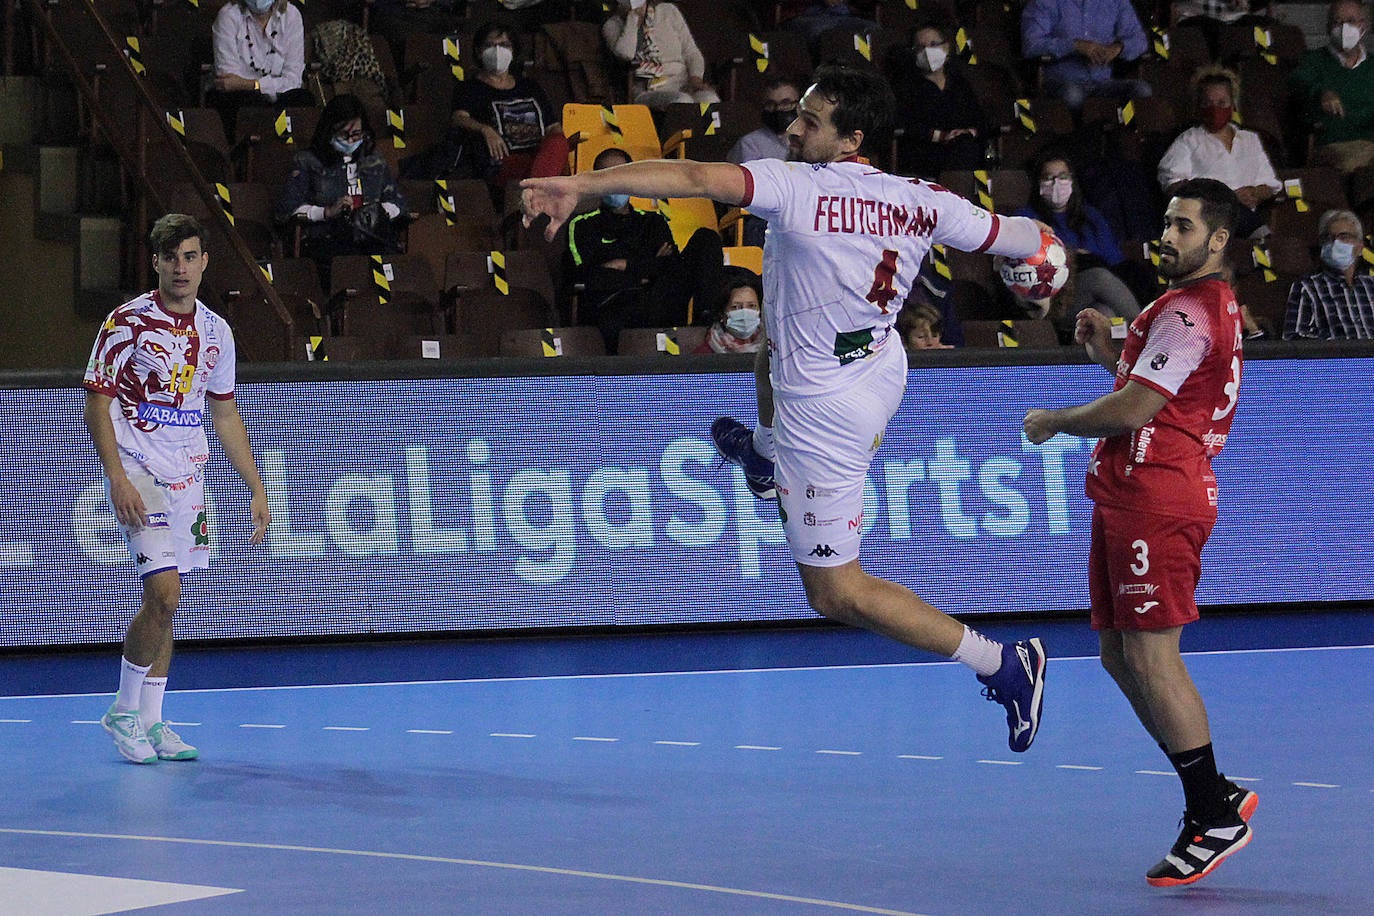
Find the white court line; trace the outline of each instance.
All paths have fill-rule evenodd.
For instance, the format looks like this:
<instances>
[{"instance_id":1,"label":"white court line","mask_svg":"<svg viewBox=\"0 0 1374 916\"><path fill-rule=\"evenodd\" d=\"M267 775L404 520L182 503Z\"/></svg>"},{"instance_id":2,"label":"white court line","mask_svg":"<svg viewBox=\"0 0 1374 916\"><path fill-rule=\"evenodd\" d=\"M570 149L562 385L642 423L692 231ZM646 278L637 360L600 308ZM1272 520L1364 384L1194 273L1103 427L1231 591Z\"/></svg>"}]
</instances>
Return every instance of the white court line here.
<instances>
[{"instance_id":1,"label":"white court line","mask_svg":"<svg viewBox=\"0 0 1374 916\"><path fill-rule=\"evenodd\" d=\"M988 759L982 759L975 761L980 764L1003 766L1019 766L1023 765L1021 761L1012 761Z\"/></svg>"},{"instance_id":2,"label":"white court line","mask_svg":"<svg viewBox=\"0 0 1374 916\"><path fill-rule=\"evenodd\" d=\"M412 729L407 729L405 733L414 734L439 735L451 735L455 733L451 730Z\"/></svg>"},{"instance_id":3,"label":"white court line","mask_svg":"<svg viewBox=\"0 0 1374 916\"><path fill-rule=\"evenodd\" d=\"M1340 785L1322 783L1295 781L1291 785L1302 787L1328 789L1340 788Z\"/></svg>"},{"instance_id":4,"label":"white court line","mask_svg":"<svg viewBox=\"0 0 1374 916\"><path fill-rule=\"evenodd\" d=\"M263 729L276 730L285 729L287 726L283 724L266 724L246 723L238 725L240 728L249 729Z\"/></svg>"},{"instance_id":5,"label":"white court line","mask_svg":"<svg viewBox=\"0 0 1374 916\"><path fill-rule=\"evenodd\" d=\"M536 737L536 734L524 733L491 733L488 737L505 738L512 738L531 739Z\"/></svg>"},{"instance_id":6,"label":"white court line","mask_svg":"<svg viewBox=\"0 0 1374 916\"><path fill-rule=\"evenodd\" d=\"M545 675L359 683L245 687L201 688L171 691L178 694L394 687L399 686L493 683L513 683L539 681L619 679L630 678L687 677L745 674L913 668L959 665L951 660L903 663L805 666L783 666L692 671L640 672L566 675ZM1373 650L1374 645L1356 646L1327 646L1185 652L1184 655L1233 655L1302 652ZM109 691L86 693L4 696L0 699L58 699L88 697L109 697ZM1050 660L1055 663L1084 662L1100 663L1098 656L1051 656Z\"/></svg>"},{"instance_id":7,"label":"white court line","mask_svg":"<svg viewBox=\"0 0 1374 916\"><path fill-rule=\"evenodd\" d=\"M1154 770L1136 770L1135 773L1139 775L1164 776L1176 776L1176 772L1170 772Z\"/></svg>"},{"instance_id":8,"label":"white court line","mask_svg":"<svg viewBox=\"0 0 1374 916\"><path fill-rule=\"evenodd\" d=\"M701 745L701 742L683 741L658 740L653 743L658 745L688 747L697 747Z\"/></svg>"},{"instance_id":9,"label":"white court line","mask_svg":"<svg viewBox=\"0 0 1374 916\"><path fill-rule=\"evenodd\" d=\"M814 752L818 754L845 756L861 756L863 752L843 750L838 750L822 749Z\"/></svg>"},{"instance_id":10,"label":"white court line","mask_svg":"<svg viewBox=\"0 0 1374 916\"><path fill-rule=\"evenodd\" d=\"M100 720L71 720L71 724L86 725L97 725L101 724Z\"/></svg>"},{"instance_id":11,"label":"white court line","mask_svg":"<svg viewBox=\"0 0 1374 916\"><path fill-rule=\"evenodd\" d=\"M612 743L619 742L621 739L613 737L574 736L572 740L577 741Z\"/></svg>"},{"instance_id":12,"label":"white court line","mask_svg":"<svg viewBox=\"0 0 1374 916\"><path fill-rule=\"evenodd\" d=\"M921 755L901 754L903 755L898 755L899 759L909 759L918 760L937 761L945 758L938 756Z\"/></svg>"},{"instance_id":13,"label":"white court line","mask_svg":"<svg viewBox=\"0 0 1374 916\"><path fill-rule=\"evenodd\" d=\"M779 751L783 748L779 746L768 746L746 745L736 745L733 749L768 751Z\"/></svg>"},{"instance_id":14,"label":"white court line","mask_svg":"<svg viewBox=\"0 0 1374 916\"><path fill-rule=\"evenodd\" d=\"M888 916L921 916L916 913L823 899L627 875L514 863L378 851L205 839L133 835L82 833L66 831L0 828L0 834L88 839L105 839L333 855L467 866L599 880L714 893L733 896L793 903Z\"/></svg>"},{"instance_id":15,"label":"white court line","mask_svg":"<svg viewBox=\"0 0 1374 916\"><path fill-rule=\"evenodd\" d=\"M1100 771L1105 768L1098 766L1076 765L1062 764L1055 767L1061 769L1084 771Z\"/></svg>"},{"instance_id":16,"label":"white court line","mask_svg":"<svg viewBox=\"0 0 1374 916\"><path fill-rule=\"evenodd\" d=\"M363 732L371 730L367 727L335 726L324 726L321 730L328 730L350 732Z\"/></svg>"},{"instance_id":17,"label":"white court line","mask_svg":"<svg viewBox=\"0 0 1374 916\"><path fill-rule=\"evenodd\" d=\"M9 724L24 724L31 723L32 719L0 719L0 723Z\"/></svg>"}]
</instances>

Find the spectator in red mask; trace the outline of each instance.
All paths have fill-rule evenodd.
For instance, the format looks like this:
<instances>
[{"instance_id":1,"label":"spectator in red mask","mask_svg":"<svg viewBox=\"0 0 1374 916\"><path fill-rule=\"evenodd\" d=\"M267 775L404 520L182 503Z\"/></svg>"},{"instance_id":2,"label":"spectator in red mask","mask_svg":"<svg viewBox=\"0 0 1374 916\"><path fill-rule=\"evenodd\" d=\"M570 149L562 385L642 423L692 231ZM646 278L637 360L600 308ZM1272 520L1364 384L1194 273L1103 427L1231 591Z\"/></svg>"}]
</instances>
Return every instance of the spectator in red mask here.
<instances>
[{"instance_id":1,"label":"spectator in red mask","mask_svg":"<svg viewBox=\"0 0 1374 916\"><path fill-rule=\"evenodd\" d=\"M1168 149L1159 164L1158 178L1167 198L1182 181L1197 178L1211 178L1221 181L1234 190L1242 206L1236 225L1236 235L1248 237L1265 223L1262 208L1283 188L1258 134L1241 128L1233 121L1239 90L1239 80L1235 73L1225 68L1213 66L1198 71L1194 78L1199 125L1184 131Z\"/></svg>"}]
</instances>

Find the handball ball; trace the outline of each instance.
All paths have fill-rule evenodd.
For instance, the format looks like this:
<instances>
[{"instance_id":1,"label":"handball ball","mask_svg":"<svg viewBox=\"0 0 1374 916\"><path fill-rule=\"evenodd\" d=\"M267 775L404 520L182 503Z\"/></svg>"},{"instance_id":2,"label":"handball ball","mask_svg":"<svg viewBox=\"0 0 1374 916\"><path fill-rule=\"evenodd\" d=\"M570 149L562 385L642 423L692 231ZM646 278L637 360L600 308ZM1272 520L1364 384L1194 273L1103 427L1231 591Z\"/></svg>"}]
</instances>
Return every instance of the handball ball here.
<instances>
[{"instance_id":1,"label":"handball ball","mask_svg":"<svg viewBox=\"0 0 1374 916\"><path fill-rule=\"evenodd\" d=\"M1069 277L1068 255L1061 242L1054 235L1041 231L1041 247L1035 254L1021 259L1008 258L1001 260L1000 275L1004 284L1012 294L1021 299L1034 301L1051 298L1062 289Z\"/></svg>"}]
</instances>

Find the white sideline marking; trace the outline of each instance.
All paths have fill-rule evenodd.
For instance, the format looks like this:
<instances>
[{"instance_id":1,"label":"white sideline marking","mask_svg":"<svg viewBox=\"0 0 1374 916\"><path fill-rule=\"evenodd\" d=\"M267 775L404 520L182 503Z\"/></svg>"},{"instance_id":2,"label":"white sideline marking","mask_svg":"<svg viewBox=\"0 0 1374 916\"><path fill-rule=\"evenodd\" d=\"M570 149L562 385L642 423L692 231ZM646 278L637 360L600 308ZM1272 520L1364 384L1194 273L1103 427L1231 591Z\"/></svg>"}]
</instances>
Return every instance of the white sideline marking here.
<instances>
[{"instance_id":1,"label":"white sideline marking","mask_svg":"<svg viewBox=\"0 0 1374 916\"><path fill-rule=\"evenodd\" d=\"M1315 788L1328 789L1332 789L1339 788L1339 785L1321 783L1296 781L1292 783L1294 786Z\"/></svg>"},{"instance_id":2,"label":"white sideline marking","mask_svg":"<svg viewBox=\"0 0 1374 916\"><path fill-rule=\"evenodd\" d=\"M287 727L283 724L262 724L247 723L239 725L240 728L251 729L284 729Z\"/></svg>"},{"instance_id":3,"label":"white sideline marking","mask_svg":"<svg viewBox=\"0 0 1374 916\"><path fill-rule=\"evenodd\" d=\"M514 738L531 739L536 737L536 734L524 733L491 733L488 737L507 738Z\"/></svg>"},{"instance_id":4,"label":"white sideline marking","mask_svg":"<svg viewBox=\"0 0 1374 916\"><path fill-rule=\"evenodd\" d=\"M575 736L572 740L579 741L610 743L620 742L620 738L610 737Z\"/></svg>"},{"instance_id":5,"label":"white sideline marking","mask_svg":"<svg viewBox=\"0 0 1374 916\"><path fill-rule=\"evenodd\" d=\"M1018 766L1022 765L1022 761L991 760L993 759L981 759L976 762L980 764L1007 766Z\"/></svg>"},{"instance_id":6,"label":"white sideline marking","mask_svg":"<svg viewBox=\"0 0 1374 916\"><path fill-rule=\"evenodd\" d=\"M455 732L451 730L410 729L408 729L406 733L415 734L444 735L451 735Z\"/></svg>"},{"instance_id":7,"label":"white sideline marking","mask_svg":"<svg viewBox=\"0 0 1374 916\"><path fill-rule=\"evenodd\" d=\"M24 724L31 723L32 719L0 719L0 723L17 724Z\"/></svg>"},{"instance_id":8,"label":"white sideline marking","mask_svg":"<svg viewBox=\"0 0 1374 916\"><path fill-rule=\"evenodd\" d=\"M684 890L708 892L739 897L796 903L854 912L877 914L884 916L921 916L911 912L836 901L722 886L690 883L663 879L524 864L378 851L171 837L86 833L64 831L0 828L0 834L88 839L104 839L321 854L455 865L600 880ZM64 911L61 916L71 916L71 911Z\"/></svg>"},{"instance_id":9,"label":"white sideline marking","mask_svg":"<svg viewBox=\"0 0 1374 916\"><path fill-rule=\"evenodd\" d=\"M898 755L899 759L927 760L932 761L941 760L945 758L938 756L902 754L903 755Z\"/></svg>"},{"instance_id":10,"label":"white sideline marking","mask_svg":"<svg viewBox=\"0 0 1374 916\"><path fill-rule=\"evenodd\" d=\"M734 749L769 751L777 751L782 749L778 746L737 745L736 745Z\"/></svg>"},{"instance_id":11,"label":"white sideline marking","mask_svg":"<svg viewBox=\"0 0 1374 916\"><path fill-rule=\"evenodd\" d=\"M5 900L5 912L34 916L96 916L240 893L239 889L39 870L0 867L0 899Z\"/></svg>"},{"instance_id":12,"label":"white sideline marking","mask_svg":"<svg viewBox=\"0 0 1374 916\"><path fill-rule=\"evenodd\" d=\"M701 742L662 740L658 740L654 742L657 745L675 746L688 747L695 747L700 746Z\"/></svg>"},{"instance_id":13,"label":"white sideline marking","mask_svg":"<svg viewBox=\"0 0 1374 916\"><path fill-rule=\"evenodd\" d=\"M855 751L822 749L817 751L814 753L821 754L847 756L861 756L862 752Z\"/></svg>"},{"instance_id":14,"label":"white sideline marking","mask_svg":"<svg viewBox=\"0 0 1374 916\"><path fill-rule=\"evenodd\" d=\"M1142 775L1163 776L1173 776L1177 775L1176 773L1156 770L1136 770L1136 774Z\"/></svg>"},{"instance_id":15,"label":"white sideline marking","mask_svg":"<svg viewBox=\"0 0 1374 916\"><path fill-rule=\"evenodd\" d=\"M351 732L363 732L371 730L367 727L337 726L324 726L322 730L327 730Z\"/></svg>"},{"instance_id":16,"label":"white sideline marking","mask_svg":"<svg viewBox=\"0 0 1374 916\"><path fill-rule=\"evenodd\" d=\"M1105 768L1098 766L1075 765L1061 764L1055 768L1063 769L1085 771L1099 771Z\"/></svg>"}]
</instances>

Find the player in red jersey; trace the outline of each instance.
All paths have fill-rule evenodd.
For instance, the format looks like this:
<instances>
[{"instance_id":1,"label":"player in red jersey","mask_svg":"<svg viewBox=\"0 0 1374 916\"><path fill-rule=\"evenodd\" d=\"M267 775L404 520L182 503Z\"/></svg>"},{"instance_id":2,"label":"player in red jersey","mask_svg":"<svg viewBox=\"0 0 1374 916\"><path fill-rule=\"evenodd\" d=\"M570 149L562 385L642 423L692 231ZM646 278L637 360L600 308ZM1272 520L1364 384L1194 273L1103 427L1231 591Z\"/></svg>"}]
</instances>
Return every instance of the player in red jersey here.
<instances>
[{"instance_id":1,"label":"player in red jersey","mask_svg":"<svg viewBox=\"0 0 1374 916\"><path fill-rule=\"evenodd\" d=\"M1094 309L1079 313L1075 335L1092 359L1116 374L1113 392L1084 405L1058 410L1031 409L1023 421L1027 439L1037 445L1060 433L1099 438L1088 469L1087 494L1094 502L1089 570L1092 627L1099 631L1101 659L1147 730L1166 752L1182 780L1186 803L1182 833L1168 855L1146 874L1150 885L1169 886L1193 883L1251 840L1248 822L1258 799L1217 772L1205 707L1182 659L1179 644L1182 626L1199 618L1193 594L1201 573L1201 551L1216 520L1218 491L1210 461L1225 445L1234 415L1241 379L1243 339L1239 306L1221 271L1238 201L1231 190L1216 180L1196 179L1179 186L1166 209L1159 270L1171 282L1168 290L1133 320L1120 355L1113 347L1109 320Z\"/></svg>"},{"instance_id":2,"label":"player in red jersey","mask_svg":"<svg viewBox=\"0 0 1374 916\"><path fill-rule=\"evenodd\" d=\"M203 468L208 458L208 444L201 418L207 399L216 434L231 464L251 490L252 544L262 543L270 518L269 504L234 397L236 354L230 325L196 299L207 258L202 227L193 217L169 213L155 222L149 238L159 287L116 308L101 326L83 382L86 391L85 420L106 476L109 501L126 540L143 584L142 605L126 632L118 694L101 721L122 755L137 763L196 759L198 750L180 739L163 717L162 706L173 649L172 619L181 595L180 574L209 565L210 537L204 499Z\"/></svg>"}]
</instances>

